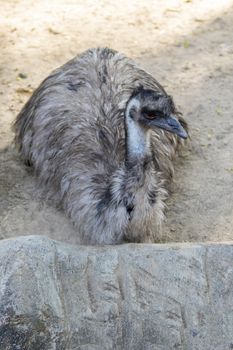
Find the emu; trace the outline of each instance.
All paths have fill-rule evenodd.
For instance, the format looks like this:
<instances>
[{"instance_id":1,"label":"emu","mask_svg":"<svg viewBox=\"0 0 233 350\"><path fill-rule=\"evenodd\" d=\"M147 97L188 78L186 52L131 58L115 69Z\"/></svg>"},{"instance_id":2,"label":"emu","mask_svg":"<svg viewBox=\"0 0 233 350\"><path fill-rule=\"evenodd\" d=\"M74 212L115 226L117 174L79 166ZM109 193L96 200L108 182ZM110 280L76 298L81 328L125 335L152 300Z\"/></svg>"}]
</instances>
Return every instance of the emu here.
<instances>
[{"instance_id":1,"label":"emu","mask_svg":"<svg viewBox=\"0 0 233 350\"><path fill-rule=\"evenodd\" d=\"M40 85L18 115L14 125L15 133L15 141L24 162L31 166L43 187L55 203L60 205L73 222L83 244L116 244L126 242L156 242L164 216L165 204L173 174L173 161L180 147L188 135L187 125L176 108L172 98L152 76L137 66L132 60L113 50L106 48L98 48L88 50L51 73Z\"/></svg>"}]
</instances>

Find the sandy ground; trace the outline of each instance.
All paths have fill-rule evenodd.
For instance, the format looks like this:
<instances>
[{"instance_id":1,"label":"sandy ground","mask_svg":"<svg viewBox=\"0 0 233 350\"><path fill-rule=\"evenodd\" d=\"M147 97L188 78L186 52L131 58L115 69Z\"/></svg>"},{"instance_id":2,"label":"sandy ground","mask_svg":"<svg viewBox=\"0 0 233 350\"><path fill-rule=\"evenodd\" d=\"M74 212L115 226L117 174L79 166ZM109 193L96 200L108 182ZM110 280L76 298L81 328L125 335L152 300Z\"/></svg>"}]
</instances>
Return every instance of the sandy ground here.
<instances>
[{"instance_id":1,"label":"sandy ground","mask_svg":"<svg viewBox=\"0 0 233 350\"><path fill-rule=\"evenodd\" d=\"M101 0L77 1L17 0L6 1L0 0L0 7L0 184L0 238L24 234L45 234L53 238L65 240L69 242L78 242L76 233L64 214L44 202L34 178L19 161L18 156L11 144L13 137L10 127L12 122L33 90L50 71L89 47L102 46L109 46L125 53L133 58L156 77L173 96L180 109L190 124L192 132L192 143L177 163L177 169L173 195L168 204L167 219L164 229L163 241L220 241L233 239L233 94L233 0L211 1L206 0L166 1L153 0L141 1L113 1Z\"/></svg>"}]
</instances>

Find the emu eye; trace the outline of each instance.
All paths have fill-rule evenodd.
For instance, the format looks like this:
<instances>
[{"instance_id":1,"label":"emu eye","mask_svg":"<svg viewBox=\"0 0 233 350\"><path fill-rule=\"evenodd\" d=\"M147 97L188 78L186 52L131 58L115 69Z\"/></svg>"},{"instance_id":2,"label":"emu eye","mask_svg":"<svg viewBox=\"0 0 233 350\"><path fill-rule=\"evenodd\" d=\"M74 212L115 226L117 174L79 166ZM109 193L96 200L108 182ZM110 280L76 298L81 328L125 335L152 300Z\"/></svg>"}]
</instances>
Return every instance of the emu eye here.
<instances>
[{"instance_id":1,"label":"emu eye","mask_svg":"<svg viewBox=\"0 0 233 350\"><path fill-rule=\"evenodd\" d=\"M148 119L152 120L152 119L164 117L164 116L163 112L154 110L150 111L146 110L148 111L145 111L144 116Z\"/></svg>"},{"instance_id":2,"label":"emu eye","mask_svg":"<svg viewBox=\"0 0 233 350\"><path fill-rule=\"evenodd\" d=\"M147 119L155 119L156 117L156 113L153 111L149 112L147 112L146 115L145 115Z\"/></svg>"}]
</instances>

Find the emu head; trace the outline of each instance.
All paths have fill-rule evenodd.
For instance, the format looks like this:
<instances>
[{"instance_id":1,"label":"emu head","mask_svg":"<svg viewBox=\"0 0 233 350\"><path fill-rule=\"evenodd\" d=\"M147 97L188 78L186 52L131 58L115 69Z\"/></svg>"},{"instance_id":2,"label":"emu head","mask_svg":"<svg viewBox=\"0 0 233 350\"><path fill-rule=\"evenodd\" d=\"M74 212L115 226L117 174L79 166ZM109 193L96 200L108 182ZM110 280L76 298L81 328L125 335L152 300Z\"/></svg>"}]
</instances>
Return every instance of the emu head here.
<instances>
[{"instance_id":1,"label":"emu head","mask_svg":"<svg viewBox=\"0 0 233 350\"><path fill-rule=\"evenodd\" d=\"M175 106L171 97L164 93L140 87L133 93L128 102L126 109L126 118L137 124L146 131L151 129L160 128L177 135L182 138L186 139L188 135L176 117L177 113Z\"/></svg>"}]
</instances>

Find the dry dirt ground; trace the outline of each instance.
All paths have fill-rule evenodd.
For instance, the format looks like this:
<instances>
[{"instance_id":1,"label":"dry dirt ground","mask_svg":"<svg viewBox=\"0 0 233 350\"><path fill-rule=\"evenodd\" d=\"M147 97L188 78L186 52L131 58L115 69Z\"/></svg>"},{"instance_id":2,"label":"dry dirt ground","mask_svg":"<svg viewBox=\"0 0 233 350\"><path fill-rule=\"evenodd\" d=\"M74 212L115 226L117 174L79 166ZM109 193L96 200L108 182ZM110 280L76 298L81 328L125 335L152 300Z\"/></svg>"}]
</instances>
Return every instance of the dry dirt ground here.
<instances>
[{"instance_id":1,"label":"dry dirt ground","mask_svg":"<svg viewBox=\"0 0 233 350\"><path fill-rule=\"evenodd\" d=\"M45 234L53 238L65 240L69 242L78 242L76 233L63 213L44 202L34 178L19 161L18 156L12 145L11 124L34 88L55 68L89 47L109 46L123 52L134 59L157 78L173 96L180 109L190 123L193 141L178 162L173 196L168 203L167 219L164 229L163 241L220 241L233 239L233 51L233 1L188 0L166 1L152 0L142 1L72 0L64 1L0 0L0 174L0 238L24 234Z\"/></svg>"}]
</instances>

